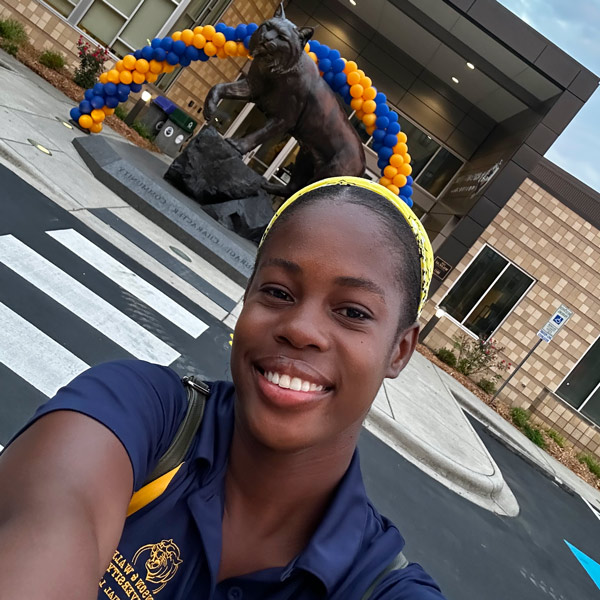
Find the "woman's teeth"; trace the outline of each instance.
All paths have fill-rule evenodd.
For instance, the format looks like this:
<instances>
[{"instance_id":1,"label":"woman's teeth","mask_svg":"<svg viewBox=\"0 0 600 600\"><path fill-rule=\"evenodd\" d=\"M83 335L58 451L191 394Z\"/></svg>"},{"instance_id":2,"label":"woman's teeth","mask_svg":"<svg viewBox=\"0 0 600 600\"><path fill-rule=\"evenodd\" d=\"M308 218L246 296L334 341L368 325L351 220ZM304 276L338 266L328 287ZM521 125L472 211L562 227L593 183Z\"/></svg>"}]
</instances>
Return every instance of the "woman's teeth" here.
<instances>
[{"instance_id":1,"label":"woman's teeth","mask_svg":"<svg viewBox=\"0 0 600 600\"><path fill-rule=\"evenodd\" d=\"M275 372L266 372L265 376L268 381L282 388L305 392L321 391L325 390L323 386L303 380L297 377L291 377L285 374L281 375Z\"/></svg>"}]
</instances>

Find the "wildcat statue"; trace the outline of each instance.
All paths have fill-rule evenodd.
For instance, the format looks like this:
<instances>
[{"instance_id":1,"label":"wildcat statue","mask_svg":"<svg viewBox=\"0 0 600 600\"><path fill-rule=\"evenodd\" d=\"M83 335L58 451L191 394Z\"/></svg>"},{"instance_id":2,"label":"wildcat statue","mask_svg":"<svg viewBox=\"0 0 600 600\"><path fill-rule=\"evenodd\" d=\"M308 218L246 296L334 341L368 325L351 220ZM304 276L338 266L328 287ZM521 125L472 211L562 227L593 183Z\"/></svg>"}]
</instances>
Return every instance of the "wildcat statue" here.
<instances>
[{"instance_id":1,"label":"wildcat statue","mask_svg":"<svg viewBox=\"0 0 600 600\"><path fill-rule=\"evenodd\" d=\"M251 37L249 51L253 59L247 77L234 82L217 84L208 93L204 107L204 115L207 122L211 120L221 99L237 99L253 102L268 118L264 126L240 139L228 139L230 143L243 155L274 136L287 132L298 141L300 148L289 183L285 186L265 182L264 189L273 194L288 196L311 182L331 176L346 175L363 176L365 169L365 158L362 144L356 132L349 122L335 95L320 75L317 66L303 49L315 30L310 27L298 28L286 18L281 4L273 18L262 23Z\"/></svg>"}]
</instances>

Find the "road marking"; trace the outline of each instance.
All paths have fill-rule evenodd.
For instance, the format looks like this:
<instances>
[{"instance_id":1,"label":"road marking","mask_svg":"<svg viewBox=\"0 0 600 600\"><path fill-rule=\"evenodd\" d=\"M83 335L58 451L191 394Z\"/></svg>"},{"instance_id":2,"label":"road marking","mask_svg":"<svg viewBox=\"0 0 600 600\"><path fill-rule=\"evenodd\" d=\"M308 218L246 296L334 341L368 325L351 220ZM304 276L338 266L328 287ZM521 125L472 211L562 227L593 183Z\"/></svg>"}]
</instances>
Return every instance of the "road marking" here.
<instances>
[{"instance_id":1,"label":"road marking","mask_svg":"<svg viewBox=\"0 0 600 600\"><path fill-rule=\"evenodd\" d=\"M582 499L584 502L596 517L597 518L600 520L600 513L598 509L597 509L589 502L584 498L582 496Z\"/></svg>"},{"instance_id":2,"label":"road marking","mask_svg":"<svg viewBox=\"0 0 600 600\"><path fill-rule=\"evenodd\" d=\"M72 229L48 231L46 233L121 287L145 303L157 312L196 339L208 328L206 324L159 290L140 277L90 241L78 232Z\"/></svg>"},{"instance_id":3,"label":"road marking","mask_svg":"<svg viewBox=\"0 0 600 600\"><path fill-rule=\"evenodd\" d=\"M178 358L180 354L147 330L33 250L12 235L0 236L0 261L25 279L134 356L141 359L168 365Z\"/></svg>"},{"instance_id":4,"label":"road marking","mask_svg":"<svg viewBox=\"0 0 600 600\"><path fill-rule=\"evenodd\" d=\"M564 541L575 557L600 590L600 564L571 544L566 539Z\"/></svg>"},{"instance_id":5,"label":"road marking","mask_svg":"<svg viewBox=\"0 0 600 600\"><path fill-rule=\"evenodd\" d=\"M88 365L51 338L6 306L0 301L0 362L48 397L53 396L59 388L65 385L77 375L87 369Z\"/></svg>"}]
</instances>

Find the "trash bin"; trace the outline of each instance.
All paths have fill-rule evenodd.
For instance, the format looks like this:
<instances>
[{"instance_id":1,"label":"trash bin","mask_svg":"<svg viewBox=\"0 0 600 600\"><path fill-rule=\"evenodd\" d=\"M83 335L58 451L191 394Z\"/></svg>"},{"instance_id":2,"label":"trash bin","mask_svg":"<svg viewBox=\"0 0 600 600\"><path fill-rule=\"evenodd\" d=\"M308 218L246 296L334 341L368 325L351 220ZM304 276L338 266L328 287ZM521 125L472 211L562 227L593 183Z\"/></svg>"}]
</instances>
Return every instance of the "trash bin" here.
<instances>
[{"instance_id":1,"label":"trash bin","mask_svg":"<svg viewBox=\"0 0 600 600\"><path fill-rule=\"evenodd\" d=\"M162 96L158 96L152 100L150 104L146 110L138 120L145 125L153 136L156 136L172 113L176 110L178 110L176 104L167 98Z\"/></svg>"},{"instance_id":2,"label":"trash bin","mask_svg":"<svg viewBox=\"0 0 600 600\"><path fill-rule=\"evenodd\" d=\"M169 156L176 157L182 145L192 134L197 124L197 122L180 109L177 108L171 112L166 122L162 127L156 136L155 143L159 148L163 152Z\"/></svg>"}]
</instances>

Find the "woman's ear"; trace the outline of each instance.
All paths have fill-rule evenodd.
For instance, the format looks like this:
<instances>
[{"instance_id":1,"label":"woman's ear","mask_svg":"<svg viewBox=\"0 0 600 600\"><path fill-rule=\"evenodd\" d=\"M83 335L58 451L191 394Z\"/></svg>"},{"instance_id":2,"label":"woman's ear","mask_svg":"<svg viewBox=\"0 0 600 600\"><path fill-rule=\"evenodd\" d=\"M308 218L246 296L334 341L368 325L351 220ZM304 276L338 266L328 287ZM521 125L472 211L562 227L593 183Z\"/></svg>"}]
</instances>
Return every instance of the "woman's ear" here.
<instances>
[{"instance_id":1,"label":"woman's ear","mask_svg":"<svg viewBox=\"0 0 600 600\"><path fill-rule=\"evenodd\" d=\"M396 378L406 365L414 352L418 342L418 337L420 329L419 323L415 322L406 329L400 332L397 339L394 344L390 356L390 361L385 376L387 378Z\"/></svg>"}]
</instances>

